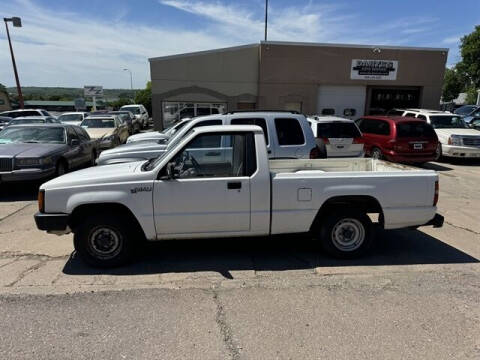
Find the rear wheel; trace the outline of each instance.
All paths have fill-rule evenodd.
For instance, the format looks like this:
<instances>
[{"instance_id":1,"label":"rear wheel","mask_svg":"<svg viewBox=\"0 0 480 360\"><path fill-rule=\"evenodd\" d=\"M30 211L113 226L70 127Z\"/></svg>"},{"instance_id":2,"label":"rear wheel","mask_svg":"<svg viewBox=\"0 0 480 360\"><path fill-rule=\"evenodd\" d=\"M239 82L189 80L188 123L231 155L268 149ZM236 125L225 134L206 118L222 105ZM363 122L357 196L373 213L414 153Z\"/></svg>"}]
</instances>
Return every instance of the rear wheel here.
<instances>
[{"instance_id":1,"label":"rear wheel","mask_svg":"<svg viewBox=\"0 0 480 360\"><path fill-rule=\"evenodd\" d=\"M67 171L67 166L65 161L63 160L59 160L57 163L56 167L56 171L55 174L57 177L60 176L64 175Z\"/></svg>"},{"instance_id":2,"label":"rear wheel","mask_svg":"<svg viewBox=\"0 0 480 360\"><path fill-rule=\"evenodd\" d=\"M438 143L435 153L435 161L439 161L441 159L442 155L442 147L440 143Z\"/></svg>"},{"instance_id":3,"label":"rear wheel","mask_svg":"<svg viewBox=\"0 0 480 360\"><path fill-rule=\"evenodd\" d=\"M131 258L133 254L133 239L135 235L128 219L123 217L114 217L107 214L90 216L75 230L74 241L74 245L75 249L83 260L87 263L95 267L101 267L103 268L114 267L126 264Z\"/></svg>"},{"instance_id":4,"label":"rear wheel","mask_svg":"<svg viewBox=\"0 0 480 360\"><path fill-rule=\"evenodd\" d=\"M371 157L374 159L382 160L384 157L382 152L380 148L377 147L373 147L371 151Z\"/></svg>"},{"instance_id":5,"label":"rear wheel","mask_svg":"<svg viewBox=\"0 0 480 360\"><path fill-rule=\"evenodd\" d=\"M364 255L370 248L373 242L373 229L371 221L367 214L360 211L353 210L336 212L328 217L320 227L319 232L322 248L329 254L338 258L355 258Z\"/></svg>"}]
</instances>

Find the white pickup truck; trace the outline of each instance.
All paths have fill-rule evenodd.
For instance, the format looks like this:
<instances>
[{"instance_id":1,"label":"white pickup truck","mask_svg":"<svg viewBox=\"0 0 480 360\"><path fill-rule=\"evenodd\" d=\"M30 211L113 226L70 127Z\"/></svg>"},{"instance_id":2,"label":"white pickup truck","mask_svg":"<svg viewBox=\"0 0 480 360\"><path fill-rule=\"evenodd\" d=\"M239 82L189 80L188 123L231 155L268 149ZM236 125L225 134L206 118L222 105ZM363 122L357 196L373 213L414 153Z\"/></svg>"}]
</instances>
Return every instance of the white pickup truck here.
<instances>
[{"instance_id":1,"label":"white pickup truck","mask_svg":"<svg viewBox=\"0 0 480 360\"><path fill-rule=\"evenodd\" d=\"M369 248L373 240L372 220L367 214L378 214L378 224L386 229L393 229L426 225L443 226L443 217L435 213L438 196L438 175L433 171L421 170L372 159L358 158L335 160L315 160L305 159L269 160L262 128L252 125L235 126L211 126L192 129L174 148L153 160L89 168L61 176L42 185L39 192L39 211L35 216L37 228L59 234L73 232L75 249L85 261L94 266L106 267L117 266L128 261L136 244L145 239L152 241L171 239L256 236L296 233L306 233L319 240L327 252L333 256L349 258L360 256ZM222 157L203 157L189 151L200 143L207 143L217 135L228 137L230 145L222 149Z\"/></svg>"}]
</instances>

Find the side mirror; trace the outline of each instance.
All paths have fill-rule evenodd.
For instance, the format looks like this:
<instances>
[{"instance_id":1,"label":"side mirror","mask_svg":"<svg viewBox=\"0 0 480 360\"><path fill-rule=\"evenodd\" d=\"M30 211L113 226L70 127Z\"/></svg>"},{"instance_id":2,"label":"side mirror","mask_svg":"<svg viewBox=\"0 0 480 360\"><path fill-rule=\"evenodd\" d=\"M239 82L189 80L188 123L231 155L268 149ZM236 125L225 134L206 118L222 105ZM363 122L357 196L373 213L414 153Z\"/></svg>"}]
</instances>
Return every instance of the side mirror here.
<instances>
[{"instance_id":1,"label":"side mirror","mask_svg":"<svg viewBox=\"0 0 480 360\"><path fill-rule=\"evenodd\" d=\"M175 163L171 162L169 163L168 163L166 167L167 177L169 179L174 179L176 178L175 167Z\"/></svg>"},{"instance_id":2,"label":"side mirror","mask_svg":"<svg viewBox=\"0 0 480 360\"><path fill-rule=\"evenodd\" d=\"M71 142L71 146L78 146L80 143L78 139L72 139Z\"/></svg>"}]
</instances>

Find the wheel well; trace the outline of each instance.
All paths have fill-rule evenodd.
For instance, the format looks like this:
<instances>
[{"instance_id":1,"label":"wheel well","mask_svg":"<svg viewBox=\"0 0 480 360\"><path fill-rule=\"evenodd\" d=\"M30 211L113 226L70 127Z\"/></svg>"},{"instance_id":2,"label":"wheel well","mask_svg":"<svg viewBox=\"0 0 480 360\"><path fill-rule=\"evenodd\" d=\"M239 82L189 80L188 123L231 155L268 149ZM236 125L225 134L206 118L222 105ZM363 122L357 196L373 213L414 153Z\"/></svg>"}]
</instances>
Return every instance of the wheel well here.
<instances>
[{"instance_id":1,"label":"wheel well","mask_svg":"<svg viewBox=\"0 0 480 360\"><path fill-rule=\"evenodd\" d=\"M371 196L361 195L355 195L351 196L341 196L333 197L324 202L318 212L313 222L310 231L316 228L319 226L324 215L333 211L350 210L355 209L367 213L375 213L379 214L379 221L382 227L383 225L383 210L378 200Z\"/></svg>"},{"instance_id":2,"label":"wheel well","mask_svg":"<svg viewBox=\"0 0 480 360\"><path fill-rule=\"evenodd\" d=\"M124 205L117 203L102 203L100 204L89 204L81 205L75 208L71 214L69 218L69 225L73 232L75 232L75 228L81 224L83 219L92 214L99 213L103 213L114 214L125 217L125 219L128 219L135 232L145 237L145 234L143 230L138 221L129 208Z\"/></svg>"}]
</instances>

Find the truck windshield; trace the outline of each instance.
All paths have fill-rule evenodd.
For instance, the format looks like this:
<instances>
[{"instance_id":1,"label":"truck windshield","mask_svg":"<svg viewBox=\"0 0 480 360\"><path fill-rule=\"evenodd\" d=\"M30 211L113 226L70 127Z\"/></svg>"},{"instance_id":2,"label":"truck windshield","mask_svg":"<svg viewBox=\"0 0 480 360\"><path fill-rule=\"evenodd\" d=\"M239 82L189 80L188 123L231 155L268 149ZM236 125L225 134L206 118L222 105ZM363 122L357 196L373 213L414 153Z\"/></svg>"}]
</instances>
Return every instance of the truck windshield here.
<instances>
[{"instance_id":1,"label":"truck windshield","mask_svg":"<svg viewBox=\"0 0 480 360\"><path fill-rule=\"evenodd\" d=\"M432 126L437 129L446 128L467 128L467 126L460 116L430 116L430 121Z\"/></svg>"}]
</instances>

